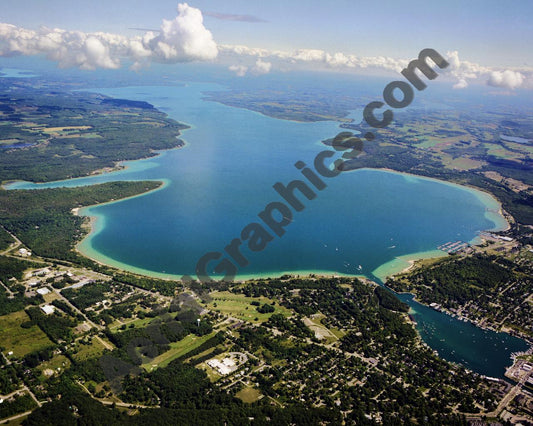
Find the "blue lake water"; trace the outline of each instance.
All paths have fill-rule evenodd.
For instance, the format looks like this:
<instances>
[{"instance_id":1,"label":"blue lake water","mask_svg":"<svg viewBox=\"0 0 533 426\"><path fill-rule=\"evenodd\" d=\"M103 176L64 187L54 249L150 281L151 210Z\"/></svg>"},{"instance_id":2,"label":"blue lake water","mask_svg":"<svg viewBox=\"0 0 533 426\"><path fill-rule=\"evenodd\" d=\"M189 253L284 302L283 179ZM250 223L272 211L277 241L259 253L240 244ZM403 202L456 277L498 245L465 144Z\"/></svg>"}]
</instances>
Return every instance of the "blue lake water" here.
<instances>
[{"instance_id":1,"label":"blue lake water","mask_svg":"<svg viewBox=\"0 0 533 426\"><path fill-rule=\"evenodd\" d=\"M0 68L0 73L1 73L0 77L11 78L30 78L35 77L38 75L30 71L25 70L21 69L11 68Z\"/></svg>"},{"instance_id":2,"label":"blue lake water","mask_svg":"<svg viewBox=\"0 0 533 426\"><path fill-rule=\"evenodd\" d=\"M16 183L10 188L26 188L83 185L114 180L164 180L165 186L160 190L119 202L84 209L83 213L97 217L96 231L78 247L89 256L112 265L136 271L179 277L183 274L194 274L196 261L207 252L219 252L230 261L224 249L251 222L260 223L273 237L262 252L252 252L243 244L242 253L250 263L247 267L238 267L239 277L278 275L286 271L361 274L373 278L377 268L399 256L431 251L449 241L472 241L479 231L503 226L502 218L492 212L499 208L495 200L480 192L443 182L390 172L366 169L343 173L336 177L322 179L327 186L322 190L314 189L293 164L301 160L312 168L317 153L329 149L319 141L336 136L341 130L335 122L301 123L274 119L250 111L203 100L202 92L222 89L216 85L194 83L178 87L133 87L96 90L107 95L121 98L148 101L174 118L192 126L180 136L188 143L184 148L164 152L159 157L128 163L125 170L99 176L43 185ZM502 377L511 352L527 349L525 342L509 336L481 330L420 305L408 299L423 339L445 358L462 363L476 371L491 376ZM272 187L277 181L286 184L295 179L303 179L317 196L311 200L297 195L305 208L299 212L292 211L292 220L285 228L285 234L278 238L257 216L271 201L284 201ZM217 262L211 262L207 272L211 273Z\"/></svg>"}]
</instances>

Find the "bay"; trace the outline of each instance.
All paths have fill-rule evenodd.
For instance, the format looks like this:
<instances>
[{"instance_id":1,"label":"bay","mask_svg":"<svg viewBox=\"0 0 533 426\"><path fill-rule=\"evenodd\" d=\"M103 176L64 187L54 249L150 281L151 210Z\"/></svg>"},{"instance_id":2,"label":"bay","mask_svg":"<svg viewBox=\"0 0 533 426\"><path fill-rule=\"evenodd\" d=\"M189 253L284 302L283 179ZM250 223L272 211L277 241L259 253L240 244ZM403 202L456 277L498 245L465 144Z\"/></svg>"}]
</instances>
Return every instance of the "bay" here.
<instances>
[{"instance_id":1,"label":"bay","mask_svg":"<svg viewBox=\"0 0 533 426\"><path fill-rule=\"evenodd\" d=\"M312 169L316 154L328 148L320 142L342 131L335 122L301 123L275 119L243 109L229 107L203 99L203 92L222 89L212 84L191 83L177 86L133 87L94 90L118 98L147 101L174 118L192 126L181 135L187 144L184 148L167 151L154 158L126 163L126 169L108 174L42 185L15 183L10 188L27 188L84 185L113 180L162 180L166 184L160 190L119 202L84 209L82 213L97 217L95 232L78 246L81 251L94 259L122 268L154 275L179 278L183 274L194 274L197 260L207 252L219 252L230 260L224 249L251 222L262 223L258 215L271 201L284 201L272 187L277 181L285 185L295 179L306 181L294 164L301 160ZM262 252L252 252L243 245L242 253L250 264L239 268L238 277L276 276L286 272L300 273L359 274L378 280L380 268L388 264L398 268L399 260L414 253L434 253L437 246L450 241L473 241L479 231L504 227L506 222L495 212L500 208L492 197L479 191L430 179L380 170L361 169L330 178L322 178L327 187L319 191L307 183L316 195L311 201L299 193L304 209L298 212L292 211L292 222L285 227L285 234L280 238L271 232L272 240ZM423 339L446 359L462 363L477 372L502 378L510 353L528 348L522 340L480 329L424 307L407 298L417 322L417 327ZM212 262L207 270L210 274L217 263ZM479 350L488 356L480 359Z\"/></svg>"}]
</instances>

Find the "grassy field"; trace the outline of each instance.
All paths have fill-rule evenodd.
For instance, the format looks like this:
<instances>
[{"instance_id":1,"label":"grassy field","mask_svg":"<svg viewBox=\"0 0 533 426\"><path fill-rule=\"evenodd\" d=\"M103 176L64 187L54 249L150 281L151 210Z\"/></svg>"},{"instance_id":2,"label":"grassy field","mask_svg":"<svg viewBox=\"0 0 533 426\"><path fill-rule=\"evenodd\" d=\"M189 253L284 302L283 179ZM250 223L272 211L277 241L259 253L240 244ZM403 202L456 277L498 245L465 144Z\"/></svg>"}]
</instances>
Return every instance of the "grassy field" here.
<instances>
[{"instance_id":1,"label":"grassy field","mask_svg":"<svg viewBox=\"0 0 533 426\"><path fill-rule=\"evenodd\" d=\"M262 305L266 303L271 305L274 301L265 297L254 298L245 296L241 294L236 294L226 291L222 292L216 291L209 294L213 300L207 305L209 309L214 310L241 320L256 323L267 321L270 316L274 313L279 313L285 316L290 316L291 312L287 309L279 305L275 305L275 312L263 314L257 311L257 306L252 305L251 302L254 301L258 302Z\"/></svg>"},{"instance_id":2,"label":"grassy field","mask_svg":"<svg viewBox=\"0 0 533 426\"><path fill-rule=\"evenodd\" d=\"M43 296L44 299L46 303L50 303L53 301L61 298L58 294L54 292L51 292Z\"/></svg>"},{"instance_id":3,"label":"grassy field","mask_svg":"<svg viewBox=\"0 0 533 426\"><path fill-rule=\"evenodd\" d=\"M484 163L480 161L478 161L468 158L464 158L458 157L460 158L450 159L443 162L446 168L452 169L463 170L467 170L476 169L482 167Z\"/></svg>"},{"instance_id":4,"label":"grassy field","mask_svg":"<svg viewBox=\"0 0 533 426\"><path fill-rule=\"evenodd\" d=\"M42 363L36 368L42 373L46 370L52 370L56 373L58 373L58 367L62 371L67 369L71 367L71 362L66 356L62 355L56 355L50 360Z\"/></svg>"},{"instance_id":5,"label":"grassy field","mask_svg":"<svg viewBox=\"0 0 533 426\"><path fill-rule=\"evenodd\" d=\"M0 344L4 349L6 356L8 352L13 351L13 356L18 357L22 357L29 353L52 345L52 343L44 333L35 325L26 329L19 325L30 320L27 314L23 311L19 311L11 314L0 317Z\"/></svg>"},{"instance_id":6,"label":"grassy field","mask_svg":"<svg viewBox=\"0 0 533 426\"><path fill-rule=\"evenodd\" d=\"M236 394L236 397L242 400L243 402L248 403L252 403L257 401L260 397L262 395L260 391L254 388L249 387L245 387L240 391Z\"/></svg>"},{"instance_id":7,"label":"grassy field","mask_svg":"<svg viewBox=\"0 0 533 426\"><path fill-rule=\"evenodd\" d=\"M104 345L97 339L93 338L90 345L79 345L80 349L77 353L72 356L77 361L83 361L89 359L98 357L102 355L105 349Z\"/></svg>"},{"instance_id":8,"label":"grassy field","mask_svg":"<svg viewBox=\"0 0 533 426\"><path fill-rule=\"evenodd\" d=\"M520 154L518 153L514 153L510 151L507 150L501 146L496 144L485 143L484 145L488 150L487 154L489 155L493 155L493 156L505 159L516 159L520 158Z\"/></svg>"},{"instance_id":9,"label":"grassy field","mask_svg":"<svg viewBox=\"0 0 533 426\"><path fill-rule=\"evenodd\" d=\"M138 318L133 320L129 319L122 321L115 320L109 327L110 330L115 331L117 330L124 325L126 325L128 329L133 324L135 328L140 328L144 327L150 323L154 319L149 317L144 317L146 318L140 319Z\"/></svg>"},{"instance_id":10,"label":"grassy field","mask_svg":"<svg viewBox=\"0 0 533 426\"><path fill-rule=\"evenodd\" d=\"M209 339L214 336L216 332L211 333L200 337L192 334L177 342L170 343L171 349L155 358L151 362L141 365L145 370L150 371L158 367L165 367L172 361L196 348Z\"/></svg>"}]
</instances>

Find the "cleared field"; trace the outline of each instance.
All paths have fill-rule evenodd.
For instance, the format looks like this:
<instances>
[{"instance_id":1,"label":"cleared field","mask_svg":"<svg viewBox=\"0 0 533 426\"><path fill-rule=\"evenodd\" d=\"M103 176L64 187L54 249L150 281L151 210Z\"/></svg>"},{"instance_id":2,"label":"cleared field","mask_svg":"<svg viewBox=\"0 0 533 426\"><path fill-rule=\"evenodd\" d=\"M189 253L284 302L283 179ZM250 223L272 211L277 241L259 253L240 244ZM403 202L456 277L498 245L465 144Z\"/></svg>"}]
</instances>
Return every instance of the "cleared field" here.
<instances>
[{"instance_id":1,"label":"cleared field","mask_svg":"<svg viewBox=\"0 0 533 426\"><path fill-rule=\"evenodd\" d=\"M28 328L21 328L21 324L30 320L27 314L23 311L19 311L11 314L0 317L0 344L4 349L5 354L12 351L14 357L22 357L31 352L44 348L53 344L43 332L35 325Z\"/></svg>"},{"instance_id":2,"label":"cleared field","mask_svg":"<svg viewBox=\"0 0 533 426\"><path fill-rule=\"evenodd\" d=\"M494 144L486 143L484 145L488 150L487 154L490 155L505 159L517 159L521 158L519 153L514 153L505 149L502 146Z\"/></svg>"},{"instance_id":3,"label":"cleared field","mask_svg":"<svg viewBox=\"0 0 533 426\"><path fill-rule=\"evenodd\" d=\"M443 140L429 136L428 137L424 137L420 139L424 141L416 145L417 148L427 149L428 148L432 148L440 144L446 143Z\"/></svg>"},{"instance_id":4,"label":"cleared field","mask_svg":"<svg viewBox=\"0 0 533 426\"><path fill-rule=\"evenodd\" d=\"M51 127L41 130L45 133L66 132L68 131L83 130L87 130L92 128L92 126L66 126L64 127Z\"/></svg>"},{"instance_id":5,"label":"cleared field","mask_svg":"<svg viewBox=\"0 0 533 426\"><path fill-rule=\"evenodd\" d=\"M260 305L274 303L274 301L265 297L247 297L241 294L236 294L226 291L222 292L216 291L209 294L212 300L207 306L209 309L214 310L241 320L256 323L267 321L274 312L286 316L290 316L291 312L287 309L276 304L274 307L275 311L271 313L259 313L257 310L258 306L250 304L254 301L260 303Z\"/></svg>"},{"instance_id":6,"label":"cleared field","mask_svg":"<svg viewBox=\"0 0 533 426\"><path fill-rule=\"evenodd\" d=\"M257 401L262 395L260 391L254 388L249 387L245 387L240 391L236 394L236 397L242 400L243 402L248 403L252 403Z\"/></svg>"},{"instance_id":7,"label":"cleared field","mask_svg":"<svg viewBox=\"0 0 533 426\"><path fill-rule=\"evenodd\" d=\"M63 370L67 369L71 366L71 362L66 356L62 355L55 355L51 360L44 362L39 365L37 369L42 373L46 370L52 370L56 374Z\"/></svg>"},{"instance_id":8,"label":"cleared field","mask_svg":"<svg viewBox=\"0 0 533 426\"><path fill-rule=\"evenodd\" d=\"M129 319L125 321L121 321L115 320L109 327L109 329L114 331L125 325L129 328L132 324L137 328L145 327L147 325L152 321L153 321L153 318L146 317L146 318L141 319L139 318L132 320Z\"/></svg>"},{"instance_id":9,"label":"cleared field","mask_svg":"<svg viewBox=\"0 0 533 426\"><path fill-rule=\"evenodd\" d=\"M58 294L54 292L51 292L43 296L44 299L46 303L50 303L53 301L61 298Z\"/></svg>"},{"instance_id":10,"label":"cleared field","mask_svg":"<svg viewBox=\"0 0 533 426\"><path fill-rule=\"evenodd\" d=\"M171 349L155 358L151 362L141 365L145 370L150 371L154 370L155 368L167 366L170 362L196 348L216 334L216 331L201 337L191 334L178 342L170 343Z\"/></svg>"},{"instance_id":11,"label":"cleared field","mask_svg":"<svg viewBox=\"0 0 533 426\"><path fill-rule=\"evenodd\" d=\"M464 158L460 157L458 158L452 159L448 161L443 161L446 168L462 170L476 169L481 167L486 163L468 158Z\"/></svg>"},{"instance_id":12,"label":"cleared field","mask_svg":"<svg viewBox=\"0 0 533 426\"><path fill-rule=\"evenodd\" d=\"M337 341L338 337L321 323L321 318L323 318L323 314L319 316L315 316L313 319L306 317L303 320L304 324L312 330L317 338L325 340L327 344Z\"/></svg>"},{"instance_id":13,"label":"cleared field","mask_svg":"<svg viewBox=\"0 0 533 426\"><path fill-rule=\"evenodd\" d=\"M102 355L105 349L104 345L97 339L93 338L90 345L80 345L80 350L72 357L77 361L83 361L89 359L96 358Z\"/></svg>"}]
</instances>

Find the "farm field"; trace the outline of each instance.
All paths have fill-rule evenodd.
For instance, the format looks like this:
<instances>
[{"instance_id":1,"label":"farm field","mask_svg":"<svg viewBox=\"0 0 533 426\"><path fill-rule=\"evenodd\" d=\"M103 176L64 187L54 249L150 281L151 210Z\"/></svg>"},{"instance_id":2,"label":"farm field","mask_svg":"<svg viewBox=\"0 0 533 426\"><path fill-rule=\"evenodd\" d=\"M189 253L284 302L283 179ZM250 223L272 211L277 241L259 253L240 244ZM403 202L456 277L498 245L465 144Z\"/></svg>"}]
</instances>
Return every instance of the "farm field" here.
<instances>
[{"instance_id":1,"label":"farm field","mask_svg":"<svg viewBox=\"0 0 533 426\"><path fill-rule=\"evenodd\" d=\"M265 304L272 304L276 302L265 297L247 297L244 295L227 292L222 292L216 291L209 294L213 300L207 305L209 309L220 312L223 314L245 321L256 323L261 323L267 321L270 316L275 313L281 314L285 316L290 316L291 312L287 309L278 305L274 305L275 311L270 313L261 313L257 311L258 306L251 305L252 302L258 302L261 306Z\"/></svg>"},{"instance_id":2,"label":"farm field","mask_svg":"<svg viewBox=\"0 0 533 426\"><path fill-rule=\"evenodd\" d=\"M29 328L24 328L20 325L31 320L24 311L20 311L0 317L0 338L1 346L5 349L5 353L13 352L13 356L19 358L24 356L29 353L52 345L52 343L44 333L40 330L38 326L33 325Z\"/></svg>"}]
</instances>

